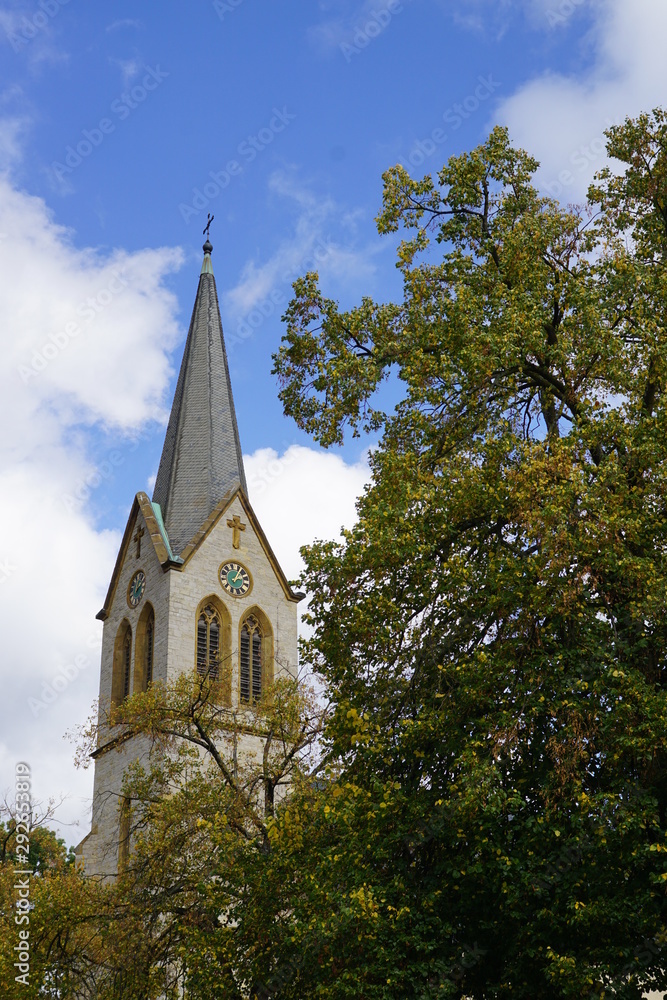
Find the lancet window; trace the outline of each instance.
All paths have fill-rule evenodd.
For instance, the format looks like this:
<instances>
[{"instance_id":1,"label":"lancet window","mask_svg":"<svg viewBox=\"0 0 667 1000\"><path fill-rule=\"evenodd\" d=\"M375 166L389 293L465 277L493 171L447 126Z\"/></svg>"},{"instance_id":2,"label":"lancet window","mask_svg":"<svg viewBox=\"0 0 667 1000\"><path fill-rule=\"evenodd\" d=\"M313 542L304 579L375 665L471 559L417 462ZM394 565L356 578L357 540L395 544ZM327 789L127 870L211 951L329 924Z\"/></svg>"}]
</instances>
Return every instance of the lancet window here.
<instances>
[{"instance_id":1,"label":"lancet window","mask_svg":"<svg viewBox=\"0 0 667 1000\"><path fill-rule=\"evenodd\" d=\"M221 634L221 623L218 611L211 605L206 605L200 613L197 625L197 639L196 662L197 670L200 676L218 680L220 668Z\"/></svg>"},{"instance_id":2,"label":"lancet window","mask_svg":"<svg viewBox=\"0 0 667 1000\"><path fill-rule=\"evenodd\" d=\"M122 695L122 700L124 700L129 696L130 692L131 666L131 633L128 629L123 642L122 657L123 680Z\"/></svg>"},{"instance_id":3,"label":"lancet window","mask_svg":"<svg viewBox=\"0 0 667 1000\"><path fill-rule=\"evenodd\" d=\"M131 687L132 643L132 630L126 618L118 628L114 644L111 699L112 706L119 706L130 693Z\"/></svg>"},{"instance_id":4,"label":"lancet window","mask_svg":"<svg viewBox=\"0 0 667 1000\"><path fill-rule=\"evenodd\" d=\"M240 636L240 702L255 703L261 700L263 673L262 641L263 637L260 623L254 616L250 615L245 620L242 626Z\"/></svg>"}]
</instances>

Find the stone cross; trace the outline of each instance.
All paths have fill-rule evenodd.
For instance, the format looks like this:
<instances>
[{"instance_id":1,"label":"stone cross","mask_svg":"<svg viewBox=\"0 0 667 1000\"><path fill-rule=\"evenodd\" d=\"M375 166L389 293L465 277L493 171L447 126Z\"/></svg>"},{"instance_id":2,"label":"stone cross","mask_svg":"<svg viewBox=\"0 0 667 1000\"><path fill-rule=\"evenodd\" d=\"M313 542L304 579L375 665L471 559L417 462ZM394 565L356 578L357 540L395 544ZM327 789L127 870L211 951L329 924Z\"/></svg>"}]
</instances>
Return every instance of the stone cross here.
<instances>
[{"instance_id":1,"label":"stone cross","mask_svg":"<svg viewBox=\"0 0 667 1000\"><path fill-rule=\"evenodd\" d=\"M236 549L240 548L240 532L245 530L246 525L242 523L238 515L234 515L233 519L227 519L227 526L233 529L233 547Z\"/></svg>"},{"instance_id":2,"label":"stone cross","mask_svg":"<svg viewBox=\"0 0 667 1000\"><path fill-rule=\"evenodd\" d=\"M139 558L141 554L141 540L144 534L144 529L139 525L135 534L132 540L136 542L136 558Z\"/></svg>"}]
</instances>

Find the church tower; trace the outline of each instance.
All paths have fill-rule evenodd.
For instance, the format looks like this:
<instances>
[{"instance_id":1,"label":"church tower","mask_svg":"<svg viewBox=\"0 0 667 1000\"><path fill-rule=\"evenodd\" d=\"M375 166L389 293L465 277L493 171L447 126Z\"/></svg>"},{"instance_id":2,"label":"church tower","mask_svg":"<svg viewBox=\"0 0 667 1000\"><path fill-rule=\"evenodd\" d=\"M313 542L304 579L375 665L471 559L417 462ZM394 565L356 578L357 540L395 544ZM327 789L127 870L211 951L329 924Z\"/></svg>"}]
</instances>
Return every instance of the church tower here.
<instances>
[{"instance_id":1,"label":"church tower","mask_svg":"<svg viewBox=\"0 0 667 1000\"><path fill-rule=\"evenodd\" d=\"M219 662L232 663L231 678L223 695L232 710L256 703L281 671L297 676L297 604L301 597L290 588L249 502L211 256L212 247L207 238L199 282L152 500L142 491L134 499L104 605L97 617L104 621L99 696L100 719L132 693L148 689L148 684L169 681L186 671L210 672ZM126 838L122 779L126 768L143 750L136 740L120 746L110 731L94 752L95 769L91 832L78 844L77 857L89 875L115 875Z\"/></svg>"}]
</instances>

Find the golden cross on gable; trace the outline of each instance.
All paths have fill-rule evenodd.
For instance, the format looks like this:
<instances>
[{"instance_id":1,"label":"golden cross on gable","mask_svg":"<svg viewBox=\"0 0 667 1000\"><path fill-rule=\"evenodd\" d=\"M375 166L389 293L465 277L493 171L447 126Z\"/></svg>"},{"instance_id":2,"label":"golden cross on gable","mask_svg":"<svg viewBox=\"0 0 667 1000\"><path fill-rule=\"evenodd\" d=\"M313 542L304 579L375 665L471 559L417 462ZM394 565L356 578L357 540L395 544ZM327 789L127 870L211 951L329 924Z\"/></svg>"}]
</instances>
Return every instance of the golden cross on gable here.
<instances>
[{"instance_id":1,"label":"golden cross on gable","mask_svg":"<svg viewBox=\"0 0 667 1000\"><path fill-rule=\"evenodd\" d=\"M227 526L233 529L233 547L237 550L240 546L240 532L245 530L246 525L242 523L238 515L234 515L233 519L227 519Z\"/></svg>"},{"instance_id":2,"label":"golden cross on gable","mask_svg":"<svg viewBox=\"0 0 667 1000\"><path fill-rule=\"evenodd\" d=\"M136 543L136 553L135 557L139 558L141 554L141 540L144 534L144 530L141 526L137 526L136 532L132 540Z\"/></svg>"}]
</instances>

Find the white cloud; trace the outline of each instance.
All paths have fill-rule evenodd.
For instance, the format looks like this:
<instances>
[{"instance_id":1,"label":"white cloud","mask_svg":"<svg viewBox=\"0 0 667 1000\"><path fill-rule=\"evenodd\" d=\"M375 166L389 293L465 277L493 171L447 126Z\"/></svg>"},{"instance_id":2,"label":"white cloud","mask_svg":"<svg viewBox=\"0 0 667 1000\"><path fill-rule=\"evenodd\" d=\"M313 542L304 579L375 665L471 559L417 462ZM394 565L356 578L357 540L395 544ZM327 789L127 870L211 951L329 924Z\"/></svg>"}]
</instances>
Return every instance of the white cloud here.
<instances>
[{"instance_id":1,"label":"white cloud","mask_svg":"<svg viewBox=\"0 0 667 1000\"><path fill-rule=\"evenodd\" d=\"M337 49L344 42L348 40L356 25L372 5L371 0L361 0L361 4L351 0L332 0L332 2L319 6L326 11L326 16L317 24L308 29L308 35L310 42L323 51Z\"/></svg>"},{"instance_id":2,"label":"white cloud","mask_svg":"<svg viewBox=\"0 0 667 1000\"><path fill-rule=\"evenodd\" d=\"M109 33L120 29L131 28L138 30L142 28L143 24L140 20L127 18L123 18L114 21L105 28L106 32Z\"/></svg>"},{"instance_id":3,"label":"white cloud","mask_svg":"<svg viewBox=\"0 0 667 1000\"><path fill-rule=\"evenodd\" d=\"M110 65L117 67L120 70L122 85L126 87L130 84L144 67L145 64L137 57L126 59L109 58Z\"/></svg>"},{"instance_id":4,"label":"white cloud","mask_svg":"<svg viewBox=\"0 0 667 1000\"><path fill-rule=\"evenodd\" d=\"M119 539L113 532L97 532L81 511L68 509L64 501L73 474L83 465L62 446L57 446L47 455L35 456L6 470L0 477L0 516L5 529L0 558L0 625L3 637L3 705L0 744L0 792L11 788L14 764L22 759L30 764L33 773L35 798L44 801L51 797L69 796L58 816L64 822L86 818L92 775L75 771L72 764L73 749L64 739L65 732L84 722L97 695L101 626L93 617L100 608ZM81 839L83 829L66 834L71 844Z\"/></svg>"},{"instance_id":5,"label":"white cloud","mask_svg":"<svg viewBox=\"0 0 667 1000\"><path fill-rule=\"evenodd\" d=\"M297 580L304 566L298 549L319 539L339 540L342 528L351 528L357 519L356 502L370 480L370 467L365 452L355 464L347 464L337 453L292 444L280 455L271 448L260 449L251 455L243 456L250 501L283 570L289 580ZM304 638L312 633L312 628L301 620L310 601L305 600L300 605L299 634ZM321 682L311 677L317 690L322 693Z\"/></svg>"},{"instance_id":6,"label":"white cloud","mask_svg":"<svg viewBox=\"0 0 667 1000\"><path fill-rule=\"evenodd\" d=\"M3 274L2 321L3 351L0 363L9 389L0 397L0 428L12 433L18 419L28 430L22 446L32 449L40 431L46 407L55 408L66 423L95 420L126 430L147 420L164 416L162 401L170 374L167 352L179 337L176 299L162 284L165 275L180 266L183 258L180 249L143 250L132 254L117 249L106 256L91 249L75 249L69 233L53 221L42 200L16 190L8 178L0 178L0 232L6 235L0 244L0 264Z\"/></svg>"},{"instance_id":7,"label":"white cloud","mask_svg":"<svg viewBox=\"0 0 667 1000\"><path fill-rule=\"evenodd\" d=\"M23 89L17 83L13 83L0 90L0 173L7 171L20 162L23 154L22 139L31 126L28 105Z\"/></svg>"},{"instance_id":8,"label":"white cloud","mask_svg":"<svg viewBox=\"0 0 667 1000\"><path fill-rule=\"evenodd\" d=\"M243 267L240 279L233 288L225 290L224 299L226 309L237 324L242 340L255 324L250 316L252 311L269 304L271 293L289 284L308 270L317 270L323 281L334 280L346 285L368 281L375 273L374 257L383 250L376 242L358 250L352 245L343 245L332 238L331 231L335 229L348 237L354 237L361 210L347 210L329 196L320 197L298 178L293 170L286 169L274 173L269 180L269 189L274 196L294 202L299 210L292 234L281 241L272 255L263 261L249 260ZM235 326L230 333L230 345L234 343L237 335ZM281 295L280 305L287 305L287 297ZM266 315L277 310L271 308Z\"/></svg>"},{"instance_id":9,"label":"white cloud","mask_svg":"<svg viewBox=\"0 0 667 1000\"><path fill-rule=\"evenodd\" d=\"M536 156L542 164L539 180L543 187L565 202L584 200L588 184L606 161L603 132L606 127L664 102L667 91L667 66L663 54L663 42L667 28L667 7L652 0L636 0L631 5L624 0L600 0L586 7L593 19L593 25L586 39L587 56L593 57L591 67L582 73L566 75L549 71L521 86L514 95L503 102L493 116L509 126L513 140ZM571 5L555 0L547 10L570 10ZM555 22L553 31L573 26L567 18L565 23Z\"/></svg>"},{"instance_id":10,"label":"white cloud","mask_svg":"<svg viewBox=\"0 0 667 1000\"><path fill-rule=\"evenodd\" d=\"M514 21L521 17L525 18L531 28L548 31L555 27L563 28L589 13L593 5L606 0L436 0L439 7L461 27L497 41L502 39Z\"/></svg>"},{"instance_id":11,"label":"white cloud","mask_svg":"<svg viewBox=\"0 0 667 1000\"><path fill-rule=\"evenodd\" d=\"M491 3L485 0L438 0L439 5L443 8L446 13L452 16L455 23L465 29L474 31L479 34L491 36L496 40L502 38L511 20L513 10L517 5L516 0L495 0Z\"/></svg>"},{"instance_id":12,"label":"white cloud","mask_svg":"<svg viewBox=\"0 0 667 1000\"><path fill-rule=\"evenodd\" d=\"M337 539L342 527L350 528L357 518L355 502L370 479L370 469L365 454L354 464L347 464L337 453L292 444L280 455L272 448L263 448L244 458L249 497L287 578L296 579L304 566L298 548L319 539Z\"/></svg>"},{"instance_id":13,"label":"white cloud","mask_svg":"<svg viewBox=\"0 0 667 1000\"><path fill-rule=\"evenodd\" d=\"M307 29L309 41L317 48L324 52L342 51L349 63L352 55L359 54L403 13L412 0L403 0L399 3L389 0L335 0L326 6L327 15L321 22Z\"/></svg>"},{"instance_id":14,"label":"white cloud","mask_svg":"<svg viewBox=\"0 0 667 1000\"><path fill-rule=\"evenodd\" d=\"M20 158L21 153L20 138L26 124L24 120L18 116L14 118L7 118L0 121L0 170L6 170L9 166Z\"/></svg>"}]
</instances>

